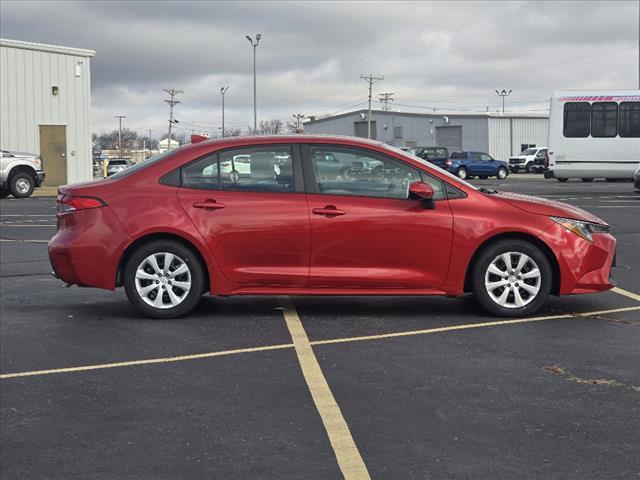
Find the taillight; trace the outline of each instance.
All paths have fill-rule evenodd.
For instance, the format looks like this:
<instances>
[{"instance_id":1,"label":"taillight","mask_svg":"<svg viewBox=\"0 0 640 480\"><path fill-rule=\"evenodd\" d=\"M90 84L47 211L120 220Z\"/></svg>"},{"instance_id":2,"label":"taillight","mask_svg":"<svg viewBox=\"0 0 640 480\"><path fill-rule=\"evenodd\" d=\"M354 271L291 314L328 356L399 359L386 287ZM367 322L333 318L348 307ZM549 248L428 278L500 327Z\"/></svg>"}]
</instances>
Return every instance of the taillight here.
<instances>
[{"instance_id":1,"label":"taillight","mask_svg":"<svg viewBox=\"0 0 640 480\"><path fill-rule=\"evenodd\" d=\"M57 202L57 213L62 214L74 211L83 210L102 207L107 205L104 201L96 197L76 196L64 196L60 199L59 195Z\"/></svg>"},{"instance_id":2,"label":"taillight","mask_svg":"<svg viewBox=\"0 0 640 480\"><path fill-rule=\"evenodd\" d=\"M452 163L451 159L447 159L446 161L446 165L447 167L451 167Z\"/></svg>"}]
</instances>

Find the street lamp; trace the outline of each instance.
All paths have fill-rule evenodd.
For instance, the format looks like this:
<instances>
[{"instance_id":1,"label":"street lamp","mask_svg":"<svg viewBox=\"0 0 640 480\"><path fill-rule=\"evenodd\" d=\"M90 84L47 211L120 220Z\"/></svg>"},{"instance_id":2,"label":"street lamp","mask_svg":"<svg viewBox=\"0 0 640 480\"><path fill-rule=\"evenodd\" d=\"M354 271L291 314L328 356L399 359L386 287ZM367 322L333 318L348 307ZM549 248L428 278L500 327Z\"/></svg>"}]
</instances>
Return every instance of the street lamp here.
<instances>
[{"instance_id":1,"label":"street lamp","mask_svg":"<svg viewBox=\"0 0 640 480\"><path fill-rule=\"evenodd\" d=\"M230 86L226 86L221 88L220 91L222 98L222 137L225 137L225 103L224 105L225 98L225 94L228 90Z\"/></svg>"},{"instance_id":2,"label":"street lamp","mask_svg":"<svg viewBox=\"0 0 640 480\"><path fill-rule=\"evenodd\" d=\"M504 88L502 91L495 90L496 94L501 97L502 97L502 111L503 115L505 111L505 97L510 95L512 93L512 89L507 92Z\"/></svg>"},{"instance_id":3,"label":"street lamp","mask_svg":"<svg viewBox=\"0 0 640 480\"><path fill-rule=\"evenodd\" d=\"M253 39L248 35L246 35L246 38L249 42L253 48L253 71L254 101L254 134L257 133L257 116L256 83L256 50L258 45L261 38L261 33L256 34L256 39L254 43Z\"/></svg>"}]
</instances>

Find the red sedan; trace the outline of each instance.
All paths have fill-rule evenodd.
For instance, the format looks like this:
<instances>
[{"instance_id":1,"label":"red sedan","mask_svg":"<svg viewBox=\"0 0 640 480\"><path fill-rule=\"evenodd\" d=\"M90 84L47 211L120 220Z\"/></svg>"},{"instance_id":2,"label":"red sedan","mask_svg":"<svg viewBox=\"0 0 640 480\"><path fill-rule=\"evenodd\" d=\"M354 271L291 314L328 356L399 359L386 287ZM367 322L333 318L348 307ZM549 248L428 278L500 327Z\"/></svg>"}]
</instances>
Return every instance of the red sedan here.
<instances>
[{"instance_id":1,"label":"red sedan","mask_svg":"<svg viewBox=\"0 0 640 480\"><path fill-rule=\"evenodd\" d=\"M196 306L205 292L215 295L438 295L459 296L472 291L482 306L496 316L519 316L533 313L544 304L549 294L559 295L602 291L613 287L610 277L616 243L605 221L576 207L533 197L480 189L410 154L381 143L352 137L292 136L237 138L202 142L171 151L97 182L60 187L58 197L57 232L49 243L49 254L55 275L67 283L113 290L122 285L132 305L145 315L160 319L184 315Z\"/></svg>"}]
</instances>

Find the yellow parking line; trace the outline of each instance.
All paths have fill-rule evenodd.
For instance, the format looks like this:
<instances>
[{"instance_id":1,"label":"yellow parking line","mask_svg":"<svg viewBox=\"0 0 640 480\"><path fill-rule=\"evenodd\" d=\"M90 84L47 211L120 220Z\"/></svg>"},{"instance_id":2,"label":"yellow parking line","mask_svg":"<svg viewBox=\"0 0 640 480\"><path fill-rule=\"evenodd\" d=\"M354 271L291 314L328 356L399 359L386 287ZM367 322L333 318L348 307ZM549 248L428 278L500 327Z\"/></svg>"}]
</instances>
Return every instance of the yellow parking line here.
<instances>
[{"instance_id":1,"label":"yellow parking line","mask_svg":"<svg viewBox=\"0 0 640 480\"><path fill-rule=\"evenodd\" d=\"M615 287L611 289L611 291L620 295L625 296L634 300L639 301L640 301L640 295L620 288L619 287Z\"/></svg>"},{"instance_id":2,"label":"yellow parking line","mask_svg":"<svg viewBox=\"0 0 640 480\"><path fill-rule=\"evenodd\" d=\"M623 308L582 313L565 314L550 316L534 317L521 319L507 320L488 322L458 325L419 330L398 332L355 337L350 337L312 341L310 345L321 345L352 342L372 340L408 336L419 335L461 330L498 326L519 324L562 319L577 317L585 317L630 311L640 310L640 307L627 307Z\"/></svg>"},{"instance_id":3,"label":"yellow parking line","mask_svg":"<svg viewBox=\"0 0 640 480\"><path fill-rule=\"evenodd\" d=\"M336 402L318 363L306 333L294 306L287 298L282 301L284 317L293 341L296 353L305 379L328 436L339 466L345 480L370 480L370 475L350 432L349 428Z\"/></svg>"},{"instance_id":4,"label":"yellow parking line","mask_svg":"<svg viewBox=\"0 0 640 480\"><path fill-rule=\"evenodd\" d=\"M259 347L255 347L172 357L139 360L53 369L0 374L0 379L5 379L41 375L78 372L111 368L176 362L246 353L293 348L295 344L279 344ZM537 317L530 318L458 325L420 330L399 332L356 337L351 337L312 341L310 345L319 345L337 343L342 343L398 337L486 327L517 324L577 317L585 317L640 310L640 306L579 313L562 314L553 316Z\"/></svg>"},{"instance_id":5,"label":"yellow parking line","mask_svg":"<svg viewBox=\"0 0 640 480\"><path fill-rule=\"evenodd\" d=\"M21 377L86 371L130 366L177 362L238 354L245 353L250 353L290 348L292 348L294 344L279 344L266 346L222 351L180 356L130 361L102 364L44 370L21 372L5 374L0 375L0 379L7 379Z\"/></svg>"}]
</instances>

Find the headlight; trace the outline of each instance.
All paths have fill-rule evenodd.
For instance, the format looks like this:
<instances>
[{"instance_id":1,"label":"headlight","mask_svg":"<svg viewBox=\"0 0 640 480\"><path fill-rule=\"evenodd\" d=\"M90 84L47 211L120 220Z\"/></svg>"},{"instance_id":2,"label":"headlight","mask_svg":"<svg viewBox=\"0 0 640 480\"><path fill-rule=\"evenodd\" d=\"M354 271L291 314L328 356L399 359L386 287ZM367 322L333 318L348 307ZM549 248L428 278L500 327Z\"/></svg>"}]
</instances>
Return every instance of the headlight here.
<instances>
[{"instance_id":1,"label":"headlight","mask_svg":"<svg viewBox=\"0 0 640 480\"><path fill-rule=\"evenodd\" d=\"M559 217L549 217L555 222L562 226L573 233L590 242L593 243L592 233L609 233L609 226L601 224L578 220Z\"/></svg>"},{"instance_id":2,"label":"headlight","mask_svg":"<svg viewBox=\"0 0 640 480\"><path fill-rule=\"evenodd\" d=\"M35 164L36 168L36 170L42 170L42 161L40 157L36 157L38 158L34 158L33 163Z\"/></svg>"}]
</instances>

